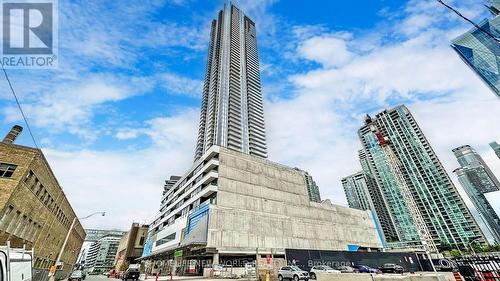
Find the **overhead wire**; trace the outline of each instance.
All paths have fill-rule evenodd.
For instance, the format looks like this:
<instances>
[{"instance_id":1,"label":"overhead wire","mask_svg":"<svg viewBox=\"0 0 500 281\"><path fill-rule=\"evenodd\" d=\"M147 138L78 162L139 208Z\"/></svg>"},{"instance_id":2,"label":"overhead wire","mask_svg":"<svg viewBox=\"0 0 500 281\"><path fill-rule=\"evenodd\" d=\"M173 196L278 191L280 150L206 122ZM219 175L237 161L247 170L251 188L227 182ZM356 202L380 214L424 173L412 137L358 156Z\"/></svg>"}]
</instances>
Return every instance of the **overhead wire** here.
<instances>
[{"instance_id":1,"label":"overhead wire","mask_svg":"<svg viewBox=\"0 0 500 281\"><path fill-rule=\"evenodd\" d=\"M490 37L498 43L500 43L500 39L495 36L490 32L487 30L486 30L465 16L463 15L457 10L451 6L443 2L443 0L435 0L444 6L452 11L460 17L471 24L476 28L484 33Z\"/></svg>"},{"instance_id":2,"label":"overhead wire","mask_svg":"<svg viewBox=\"0 0 500 281\"><path fill-rule=\"evenodd\" d=\"M13 95L18 108L19 109L23 119L25 123L32 140L36 148L39 149L39 147L37 143L30 127L29 124L28 120L23 110L16 93L13 87L6 70L5 69L3 63L0 63L1 66L5 77L7 81Z\"/></svg>"}]
</instances>

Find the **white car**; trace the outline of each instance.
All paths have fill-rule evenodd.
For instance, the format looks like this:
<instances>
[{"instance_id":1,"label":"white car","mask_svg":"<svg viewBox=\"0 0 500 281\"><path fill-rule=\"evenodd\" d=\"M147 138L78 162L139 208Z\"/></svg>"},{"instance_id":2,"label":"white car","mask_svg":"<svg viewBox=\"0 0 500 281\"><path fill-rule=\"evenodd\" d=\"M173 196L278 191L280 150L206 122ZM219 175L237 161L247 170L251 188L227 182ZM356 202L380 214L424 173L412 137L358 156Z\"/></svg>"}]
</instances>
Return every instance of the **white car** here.
<instances>
[{"instance_id":1,"label":"white car","mask_svg":"<svg viewBox=\"0 0 500 281\"><path fill-rule=\"evenodd\" d=\"M313 266L310 270L310 278L312 279L316 279L316 273L320 272L321 273L341 273L341 271L337 270L334 269L329 266L325 266L321 265L319 266Z\"/></svg>"}]
</instances>

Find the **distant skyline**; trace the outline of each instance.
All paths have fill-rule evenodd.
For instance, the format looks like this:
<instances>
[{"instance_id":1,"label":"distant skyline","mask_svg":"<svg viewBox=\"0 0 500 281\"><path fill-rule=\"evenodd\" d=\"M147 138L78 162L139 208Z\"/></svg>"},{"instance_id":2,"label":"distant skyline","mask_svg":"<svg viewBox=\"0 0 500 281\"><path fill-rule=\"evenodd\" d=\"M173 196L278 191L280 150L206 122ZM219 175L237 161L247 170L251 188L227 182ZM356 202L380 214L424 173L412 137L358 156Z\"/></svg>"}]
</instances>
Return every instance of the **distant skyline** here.
<instances>
[{"instance_id":1,"label":"distant skyline","mask_svg":"<svg viewBox=\"0 0 500 281\"><path fill-rule=\"evenodd\" d=\"M233 2L256 22L269 160L308 171L319 186L322 198L347 205L340 178L360 170L357 152L361 147L356 134L366 115L403 103L409 108L455 184L466 198L452 170L458 166L451 149L467 144L474 147L496 176L500 178L500 160L488 144L500 140L498 116L500 101L460 59L450 46L451 40L472 27L433 0L386 0L363 3L344 1L310 1L242 0ZM128 229L132 222L149 223L157 211L165 180L171 175L180 175L191 165L195 151L211 21L223 6L224 1L166 0L144 1L59 1L59 68L54 70L7 70L37 139L78 216L84 216L95 211L106 211L106 217L95 217L81 222L85 228ZM0 78L0 132L5 135L13 124L24 125L5 80ZM451 4L476 22L491 16L480 0L449 1ZM485 194L496 211L500 214L500 192ZM33 147L26 129L16 143Z\"/></svg>"}]
</instances>

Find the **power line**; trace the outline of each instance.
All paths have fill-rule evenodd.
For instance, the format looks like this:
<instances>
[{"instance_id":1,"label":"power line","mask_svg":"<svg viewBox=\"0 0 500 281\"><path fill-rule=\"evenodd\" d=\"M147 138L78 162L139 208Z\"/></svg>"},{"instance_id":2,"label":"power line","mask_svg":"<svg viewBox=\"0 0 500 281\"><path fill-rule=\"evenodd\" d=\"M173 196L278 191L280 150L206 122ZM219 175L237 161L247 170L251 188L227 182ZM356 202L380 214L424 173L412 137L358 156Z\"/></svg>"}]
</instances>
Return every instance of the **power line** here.
<instances>
[{"instance_id":1,"label":"power line","mask_svg":"<svg viewBox=\"0 0 500 281\"><path fill-rule=\"evenodd\" d=\"M486 34L498 43L500 43L500 39L496 37L487 30L478 25L468 18L462 15L460 12L449 5L445 3L441 0L435 0L444 6L452 11L460 17L465 20L471 24L479 30Z\"/></svg>"},{"instance_id":2,"label":"power line","mask_svg":"<svg viewBox=\"0 0 500 281\"><path fill-rule=\"evenodd\" d=\"M38 145L32 132L27 119L22 108L17 96L13 87L6 71L3 65L3 63L0 63L1 66L6 79L13 95L15 99L17 105L20 111L26 125L29 133L36 148L39 149Z\"/></svg>"}]
</instances>

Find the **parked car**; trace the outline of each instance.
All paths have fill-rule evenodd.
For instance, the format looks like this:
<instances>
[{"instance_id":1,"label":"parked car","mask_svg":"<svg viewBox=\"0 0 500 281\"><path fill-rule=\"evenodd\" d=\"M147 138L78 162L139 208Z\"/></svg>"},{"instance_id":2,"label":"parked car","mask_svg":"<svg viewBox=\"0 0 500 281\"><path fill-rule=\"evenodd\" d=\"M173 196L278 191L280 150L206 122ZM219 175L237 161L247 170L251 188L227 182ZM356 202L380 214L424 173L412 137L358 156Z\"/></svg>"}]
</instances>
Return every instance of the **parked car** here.
<instances>
[{"instance_id":1,"label":"parked car","mask_svg":"<svg viewBox=\"0 0 500 281\"><path fill-rule=\"evenodd\" d=\"M84 279L83 276L83 272L80 270L76 270L72 272L68 278L68 281L82 281Z\"/></svg>"},{"instance_id":2,"label":"parked car","mask_svg":"<svg viewBox=\"0 0 500 281\"><path fill-rule=\"evenodd\" d=\"M379 273L380 271L378 269L372 268L368 266L362 265L357 265L355 267L359 273Z\"/></svg>"},{"instance_id":3,"label":"parked car","mask_svg":"<svg viewBox=\"0 0 500 281\"><path fill-rule=\"evenodd\" d=\"M391 263L386 263L381 267L379 268L382 273L402 273L404 272L404 268L401 266L397 264Z\"/></svg>"},{"instance_id":4,"label":"parked car","mask_svg":"<svg viewBox=\"0 0 500 281\"><path fill-rule=\"evenodd\" d=\"M121 279L125 281L130 279L133 280L137 281L139 278L140 272L138 268L134 267L129 267L127 270L122 273L121 278Z\"/></svg>"},{"instance_id":5,"label":"parked car","mask_svg":"<svg viewBox=\"0 0 500 281\"><path fill-rule=\"evenodd\" d=\"M305 280L309 280L309 274L308 272L303 270L296 266L283 266L278 272L278 279L279 281L283 281L283 279L291 279L294 281Z\"/></svg>"},{"instance_id":6,"label":"parked car","mask_svg":"<svg viewBox=\"0 0 500 281\"><path fill-rule=\"evenodd\" d=\"M356 273L357 271L358 270L350 266L346 266L344 265L345 266L340 266L336 267L336 270L340 271L342 273Z\"/></svg>"},{"instance_id":7,"label":"parked car","mask_svg":"<svg viewBox=\"0 0 500 281\"><path fill-rule=\"evenodd\" d=\"M337 270L334 269L329 266L325 266L322 265L318 266L314 266L310 269L310 273L309 274L311 279L316 279L316 273L320 272L325 273L341 273L341 271Z\"/></svg>"}]
</instances>

